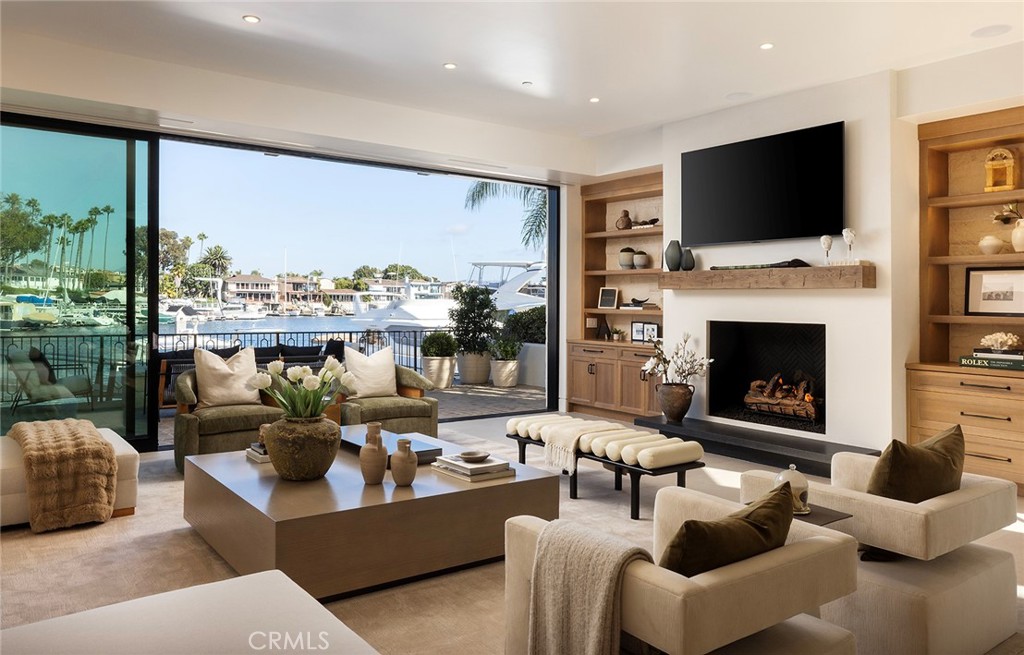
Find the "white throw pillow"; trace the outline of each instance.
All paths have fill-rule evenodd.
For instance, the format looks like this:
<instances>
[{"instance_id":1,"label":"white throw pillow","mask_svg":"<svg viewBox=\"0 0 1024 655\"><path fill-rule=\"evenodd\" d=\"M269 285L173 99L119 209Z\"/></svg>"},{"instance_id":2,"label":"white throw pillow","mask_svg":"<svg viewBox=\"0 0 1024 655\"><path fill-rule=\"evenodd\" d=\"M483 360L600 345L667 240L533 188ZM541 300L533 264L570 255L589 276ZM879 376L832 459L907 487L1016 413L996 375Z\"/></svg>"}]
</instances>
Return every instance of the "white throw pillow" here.
<instances>
[{"instance_id":1,"label":"white throw pillow","mask_svg":"<svg viewBox=\"0 0 1024 655\"><path fill-rule=\"evenodd\" d=\"M388 347L381 350L368 357L354 348L345 348L345 364L347 371L353 374L356 394L354 397L361 398L392 396L397 394L395 363L392 348Z\"/></svg>"},{"instance_id":2,"label":"white throw pillow","mask_svg":"<svg viewBox=\"0 0 1024 655\"><path fill-rule=\"evenodd\" d=\"M216 406L250 404L261 404L259 390L248 388L247 383L257 372L253 348L245 348L226 360L215 354L197 347L194 352L198 393L197 409Z\"/></svg>"}]
</instances>

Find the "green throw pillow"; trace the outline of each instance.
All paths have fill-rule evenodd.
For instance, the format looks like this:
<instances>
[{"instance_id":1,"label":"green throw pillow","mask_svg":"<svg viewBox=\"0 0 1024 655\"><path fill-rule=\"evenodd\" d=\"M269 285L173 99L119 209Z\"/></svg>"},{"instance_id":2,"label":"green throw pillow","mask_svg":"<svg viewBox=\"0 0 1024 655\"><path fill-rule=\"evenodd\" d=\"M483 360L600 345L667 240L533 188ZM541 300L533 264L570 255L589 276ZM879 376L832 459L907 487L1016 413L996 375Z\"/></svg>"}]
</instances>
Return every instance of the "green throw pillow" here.
<instances>
[{"instance_id":1,"label":"green throw pillow","mask_svg":"<svg viewBox=\"0 0 1024 655\"><path fill-rule=\"evenodd\" d=\"M903 442L894 440L880 456L873 470L867 486L867 493L912 503L916 503L960 489L965 453L964 438L960 424L955 426L927 440L915 445L909 445Z\"/></svg>"},{"instance_id":2,"label":"green throw pillow","mask_svg":"<svg viewBox=\"0 0 1024 655\"><path fill-rule=\"evenodd\" d=\"M711 521L685 520L662 555L659 565L689 577L777 548L785 543L793 516L793 504L791 487L788 481L747 506L721 519Z\"/></svg>"}]
</instances>

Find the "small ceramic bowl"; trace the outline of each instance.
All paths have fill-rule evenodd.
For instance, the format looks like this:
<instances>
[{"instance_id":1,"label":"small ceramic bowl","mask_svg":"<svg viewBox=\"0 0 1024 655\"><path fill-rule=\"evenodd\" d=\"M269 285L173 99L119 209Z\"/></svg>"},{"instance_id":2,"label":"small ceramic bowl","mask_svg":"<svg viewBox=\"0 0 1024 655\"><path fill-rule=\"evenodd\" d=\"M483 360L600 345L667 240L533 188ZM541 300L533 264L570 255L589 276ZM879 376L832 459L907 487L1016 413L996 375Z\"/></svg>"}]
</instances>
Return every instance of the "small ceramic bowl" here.
<instances>
[{"instance_id":1,"label":"small ceramic bowl","mask_svg":"<svg viewBox=\"0 0 1024 655\"><path fill-rule=\"evenodd\" d=\"M460 454L460 458L464 461L470 463L475 463L484 461L489 457L489 453L481 451L466 451Z\"/></svg>"}]
</instances>

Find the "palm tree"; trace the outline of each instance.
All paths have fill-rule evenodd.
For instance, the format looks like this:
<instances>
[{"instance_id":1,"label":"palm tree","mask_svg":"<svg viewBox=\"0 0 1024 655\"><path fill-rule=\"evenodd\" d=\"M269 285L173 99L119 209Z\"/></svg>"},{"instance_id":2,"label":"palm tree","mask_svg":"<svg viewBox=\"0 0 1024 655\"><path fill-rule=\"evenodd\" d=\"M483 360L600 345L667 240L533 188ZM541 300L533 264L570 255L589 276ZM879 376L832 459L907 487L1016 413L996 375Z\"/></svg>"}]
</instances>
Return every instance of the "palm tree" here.
<instances>
[{"instance_id":1,"label":"palm tree","mask_svg":"<svg viewBox=\"0 0 1024 655\"><path fill-rule=\"evenodd\" d=\"M544 245L546 236L548 215L547 190L543 188L518 184L487 181L476 181L468 188L465 200L465 209L478 210L489 199L501 197L512 197L520 200L524 208L521 232L521 241L524 247L538 249Z\"/></svg>"},{"instance_id":2,"label":"palm tree","mask_svg":"<svg viewBox=\"0 0 1024 655\"><path fill-rule=\"evenodd\" d=\"M99 210L106 215L104 241L103 268L104 276L106 275L107 267L107 252L109 229L110 214L114 212L114 208L109 205L104 206Z\"/></svg>"},{"instance_id":3,"label":"palm tree","mask_svg":"<svg viewBox=\"0 0 1024 655\"><path fill-rule=\"evenodd\" d=\"M87 280L91 280L91 273L94 263L93 254L94 250L95 230L98 224L98 218L102 213L101 209L97 207L92 207L88 212L89 229L90 235L90 247L88 259L88 264L89 262Z\"/></svg>"},{"instance_id":4,"label":"palm tree","mask_svg":"<svg viewBox=\"0 0 1024 655\"><path fill-rule=\"evenodd\" d=\"M202 261L204 254L204 242L209 238L205 233L201 232L197 235L197 239L200 243L200 249L198 257L198 261Z\"/></svg>"},{"instance_id":5,"label":"palm tree","mask_svg":"<svg viewBox=\"0 0 1024 655\"><path fill-rule=\"evenodd\" d=\"M60 218L55 214L49 214L44 216L40 219L40 223L48 229L48 235L46 243L45 263L46 275L49 276L50 272L51 259L54 242L54 234L55 228L61 224Z\"/></svg>"},{"instance_id":6,"label":"palm tree","mask_svg":"<svg viewBox=\"0 0 1024 655\"><path fill-rule=\"evenodd\" d=\"M188 264L190 259L190 249L194 242L192 238L188 236L186 236L181 239L181 244L186 250L186 259L185 263Z\"/></svg>"},{"instance_id":7,"label":"palm tree","mask_svg":"<svg viewBox=\"0 0 1024 655\"><path fill-rule=\"evenodd\" d=\"M85 234L90 228L90 220L88 217L73 223L71 230L72 234L78 235L77 244L76 269L80 280L79 291L85 288L86 277L82 272L82 260L85 241Z\"/></svg>"},{"instance_id":8,"label":"palm tree","mask_svg":"<svg viewBox=\"0 0 1024 655\"><path fill-rule=\"evenodd\" d=\"M66 269L65 254L70 241L67 235L72 224L72 219L69 214L65 213L60 215L58 219L61 227L61 231L57 243L59 250L58 254L60 265L59 282L59 286L66 288Z\"/></svg>"},{"instance_id":9,"label":"palm tree","mask_svg":"<svg viewBox=\"0 0 1024 655\"><path fill-rule=\"evenodd\" d=\"M213 270L215 276L222 277L228 272L232 259L225 249L219 245L215 245L206 251L205 255L199 262L207 265Z\"/></svg>"}]
</instances>

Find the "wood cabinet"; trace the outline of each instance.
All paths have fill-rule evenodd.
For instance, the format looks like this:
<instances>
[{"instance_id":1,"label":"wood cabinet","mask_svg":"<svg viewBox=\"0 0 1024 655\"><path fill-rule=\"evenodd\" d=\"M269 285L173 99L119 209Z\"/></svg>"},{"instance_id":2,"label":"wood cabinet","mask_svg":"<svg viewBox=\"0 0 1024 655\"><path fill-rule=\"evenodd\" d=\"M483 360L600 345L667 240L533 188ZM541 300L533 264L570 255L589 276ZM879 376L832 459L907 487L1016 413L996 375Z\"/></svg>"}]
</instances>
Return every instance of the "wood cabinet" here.
<instances>
[{"instance_id":1,"label":"wood cabinet","mask_svg":"<svg viewBox=\"0 0 1024 655\"><path fill-rule=\"evenodd\" d=\"M959 423L964 433L966 454L964 469L968 472L1008 479L1017 483L1019 494L1024 488L1024 408L1024 371L993 371L967 368L952 364L908 364L908 441L914 444Z\"/></svg>"},{"instance_id":2,"label":"wood cabinet","mask_svg":"<svg viewBox=\"0 0 1024 655\"><path fill-rule=\"evenodd\" d=\"M1014 480L1024 491L1024 371L975 369L957 365L961 356L970 355L983 336L1000 330L1024 336L1024 317L966 315L966 268L999 268L1024 266L1024 253L1014 253L1009 235L1015 225L992 222L992 212L1005 204L1024 201L1024 188L985 193L985 157L997 146L1014 151L1019 169L1024 162L1024 106L985 114L919 125L920 188L920 363L908 363L908 442L917 442L958 423L963 427L967 444L966 471ZM1002 252L994 255L982 255L978 243L986 235L993 235L1005 242ZM1018 171L1015 182L1020 185L1024 180Z\"/></svg>"},{"instance_id":3,"label":"wood cabinet","mask_svg":"<svg viewBox=\"0 0 1024 655\"><path fill-rule=\"evenodd\" d=\"M569 411L581 411L613 417L657 415L661 413L654 392L654 380L640 370L653 353L653 348L638 345L586 340L570 341L568 360L569 378L568 393Z\"/></svg>"}]
</instances>

